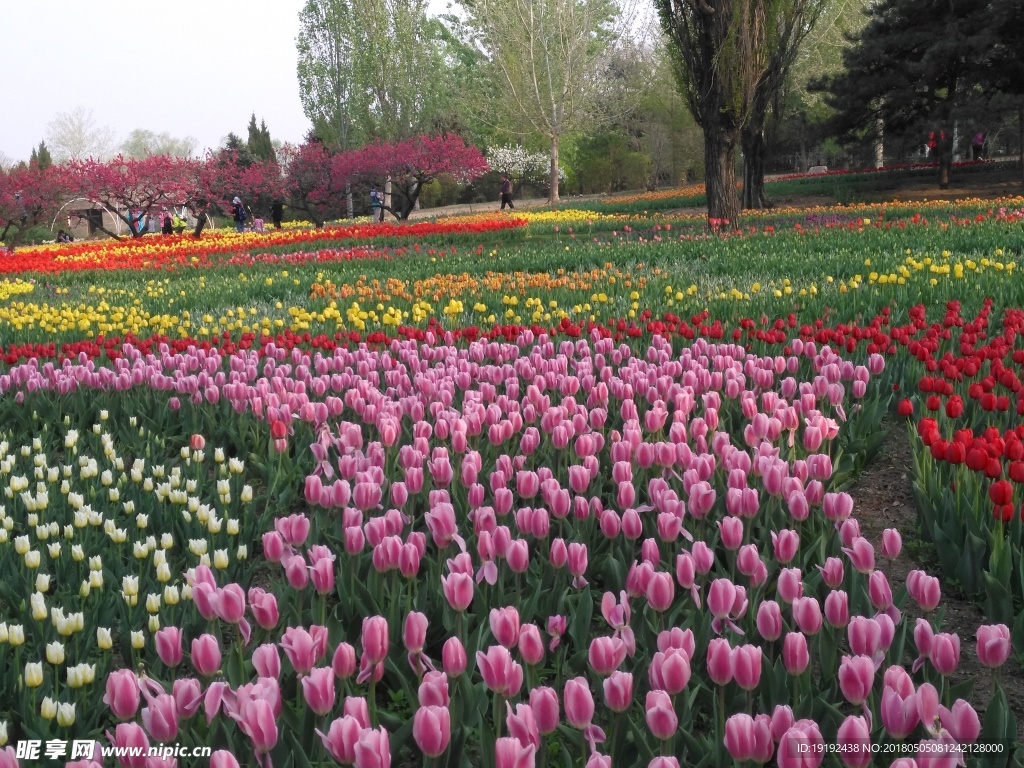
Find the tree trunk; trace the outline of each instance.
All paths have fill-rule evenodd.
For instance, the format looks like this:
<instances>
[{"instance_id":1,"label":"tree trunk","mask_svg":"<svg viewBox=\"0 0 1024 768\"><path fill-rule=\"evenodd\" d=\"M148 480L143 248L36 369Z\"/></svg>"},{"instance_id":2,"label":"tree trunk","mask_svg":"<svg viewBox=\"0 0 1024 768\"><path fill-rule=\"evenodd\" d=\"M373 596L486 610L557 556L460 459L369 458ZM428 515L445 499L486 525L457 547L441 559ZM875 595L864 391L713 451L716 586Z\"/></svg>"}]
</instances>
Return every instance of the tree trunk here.
<instances>
[{"instance_id":1,"label":"tree trunk","mask_svg":"<svg viewBox=\"0 0 1024 768\"><path fill-rule=\"evenodd\" d=\"M384 208L390 210L393 208L392 203L392 179L390 175L386 177L384 188L384 198L383 202Z\"/></svg>"},{"instance_id":2,"label":"tree trunk","mask_svg":"<svg viewBox=\"0 0 1024 768\"><path fill-rule=\"evenodd\" d=\"M875 144L875 167L880 168L884 167L884 122L881 118L877 118L876 125L878 132L878 137Z\"/></svg>"},{"instance_id":3,"label":"tree trunk","mask_svg":"<svg viewBox=\"0 0 1024 768\"><path fill-rule=\"evenodd\" d=\"M354 202L351 184L347 182L346 187L346 206L347 218L354 218Z\"/></svg>"},{"instance_id":4,"label":"tree trunk","mask_svg":"<svg viewBox=\"0 0 1024 768\"><path fill-rule=\"evenodd\" d=\"M559 137L553 136L551 139L549 181L550 189L548 199L548 204L554 204L560 201L559 192Z\"/></svg>"},{"instance_id":5,"label":"tree trunk","mask_svg":"<svg viewBox=\"0 0 1024 768\"><path fill-rule=\"evenodd\" d=\"M743 161L743 192L742 205L743 209L762 209L770 207L765 194L764 175L764 165L765 143L763 131L751 125L744 129L742 137Z\"/></svg>"},{"instance_id":6,"label":"tree trunk","mask_svg":"<svg viewBox=\"0 0 1024 768\"><path fill-rule=\"evenodd\" d=\"M1022 186L1024 186L1024 106L1020 106L1018 110L1019 151L1019 155L1021 168L1021 178Z\"/></svg>"},{"instance_id":7,"label":"tree trunk","mask_svg":"<svg viewBox=\"0 0 1024 768\"><path fill-rule=\"evenodd\" d=\"M938 182L939 188L944 190L949 187L952 162L953 144L948 135L943 132L939 137L937 149L938 155Z\"/></svg>"},{"instance_id":8,"label":"tree trunk","mask_svg":"<svg viewBox=\"0 0 1024 768\"><path fill-rule=\"evenodd\" d=\"M739 197L736 190L735 155L737 137L735 132L723 130L721 125L712 120L705 126L704 133L706 190L709 225L714 229L725 229L736 228L739 214Z\"/></svg>"}]
</instances>

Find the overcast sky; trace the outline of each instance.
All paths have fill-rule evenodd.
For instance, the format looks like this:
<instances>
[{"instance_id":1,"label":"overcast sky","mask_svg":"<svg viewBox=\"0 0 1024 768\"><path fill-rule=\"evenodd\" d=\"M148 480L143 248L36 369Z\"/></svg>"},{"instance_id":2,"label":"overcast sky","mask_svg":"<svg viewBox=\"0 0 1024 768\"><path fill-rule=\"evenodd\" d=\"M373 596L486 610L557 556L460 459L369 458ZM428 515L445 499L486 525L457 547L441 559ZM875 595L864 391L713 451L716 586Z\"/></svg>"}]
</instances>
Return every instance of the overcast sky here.
<instances>
[{"instance_id":1,"label":"overcast sky","mask_svg":"<svg viewBox=\"0 0 1024 768\"><path fill-rule=\"evenodd\" d=\"M309 125L302 112L297 85L295 40L302 0L177 0L156 5L134 0L106 0L93 4L69 0L4 0L0 61L2 112L0 119L0 151L13 161L25 159L45 135L48 122L59 112L69 112L80 105L92 110L97 124L112 127L120 143L136 127L196 138L200 149L217 146L230 130L243 136L251 113L265 120L274 140L299 142ZM448 3L443 0L432 0L431 9L442 11Z\"/></svg>"}]
</instances>

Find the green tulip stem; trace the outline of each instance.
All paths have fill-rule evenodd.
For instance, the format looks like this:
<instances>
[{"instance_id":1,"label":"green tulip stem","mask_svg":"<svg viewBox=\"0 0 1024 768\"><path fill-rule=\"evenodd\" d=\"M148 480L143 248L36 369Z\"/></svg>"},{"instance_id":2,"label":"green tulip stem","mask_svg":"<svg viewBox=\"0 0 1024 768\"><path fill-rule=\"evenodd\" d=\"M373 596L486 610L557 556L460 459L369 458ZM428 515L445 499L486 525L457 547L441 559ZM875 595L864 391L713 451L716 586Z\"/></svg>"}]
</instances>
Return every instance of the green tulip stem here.
<instances>
[{"instance_id":1,"label":"green tulip stem","mask_svg":"<svg viewBox=\"0 0 1024 768\"><path fill-rule=\"evenodd\" d=\"M377 728L377 723L376 688L377 681L376 677L371 667L371 670L369 692L368 700L371 725L372 728Z\"/></svg>"},{"instance_id":2,"label":"green tulip stem","mask_svg":"<svg viewBox=\"0 0 1024 768\"><path fill-rule=\"evenodd\" d=\"M502 695L495 693L493 708L494 728L494 736L495 744L501 736L501 711Z\"/></svg>"}]
</instances>

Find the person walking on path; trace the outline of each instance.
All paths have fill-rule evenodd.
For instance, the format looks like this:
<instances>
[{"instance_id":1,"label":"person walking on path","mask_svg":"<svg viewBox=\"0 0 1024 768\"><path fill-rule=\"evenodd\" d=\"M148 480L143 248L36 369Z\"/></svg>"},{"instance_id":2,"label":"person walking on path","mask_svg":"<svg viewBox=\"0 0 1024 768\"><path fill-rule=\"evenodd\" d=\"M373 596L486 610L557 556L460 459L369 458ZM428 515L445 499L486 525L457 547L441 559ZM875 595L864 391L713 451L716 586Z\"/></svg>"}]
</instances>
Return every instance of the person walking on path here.
<instances>
[{"instance_id":1,"label":"person walking on path","mask_svg":"<svg viewBox=\"0 0 1024 768\"><path fill-rule=\"evenodd\" d=\"M972 142L972 160L979 160L983 159L984 153L984 147L986 138L985 133L980 131L976 133Z\"/></svg>"},{"instance_id":2,"label":"person walking on path","mask_svg":"<svg viewBox=\"0 0 1024 768\"><path fill-rule=\"evenodd\" d=\"M233 207L233 220L235 221L236 231L241 234L244 230L244 226L247 216L247 214L240 198L236 196L232 201Z\"/></svg>"},{"instance_id":3,"label":"person walking on path","mask_svg":"<svg viewBox=\"0 0 1024 768\"><path fill-rule=\"evenodd\" d=\"M384 219L384 212L383 197L374 184L371 189L370 195L373 220L383 223Z\"/></svg>"},{"instance_id":4,"label":"person walking on path","mask_svg":"<svg viewBox=\"0 0 1024 768\"><path fill-rule=\"evenodd\" d=\"M501 203L500 210L504 210L507 205L510 209L514 210L514 206L512 200L512 185L508 177L503 175L500 196Z\"/></svg>"}]
</instances>

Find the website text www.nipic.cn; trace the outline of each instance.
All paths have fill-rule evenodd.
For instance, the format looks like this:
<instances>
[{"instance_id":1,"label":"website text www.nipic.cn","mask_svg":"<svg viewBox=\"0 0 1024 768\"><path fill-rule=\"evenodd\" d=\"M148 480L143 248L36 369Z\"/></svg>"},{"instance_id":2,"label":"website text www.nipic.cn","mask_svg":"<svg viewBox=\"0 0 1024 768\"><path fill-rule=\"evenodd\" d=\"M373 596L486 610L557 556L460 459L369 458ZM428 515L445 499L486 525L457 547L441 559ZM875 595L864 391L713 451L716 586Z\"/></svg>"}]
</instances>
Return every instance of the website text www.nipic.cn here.
<instances>
[{"instance_id":1,"label":"website text www.nipic.cn","mask_svg":"<svg viewBox=\"0 0 1024 768\"><path fill-rule=\"evenodd\" d=\"M20 740L16 746L16 756L19 760L92 759L97 742L89 740L74 740L70 742L65 740L53 739L49 740ZM166 745L147 747L120 747L99 745L102 757L144 757L167 758L187 758L210 757L213 748L203 746L193 748L180 745Z\"/></svg>"}]
</instances>

